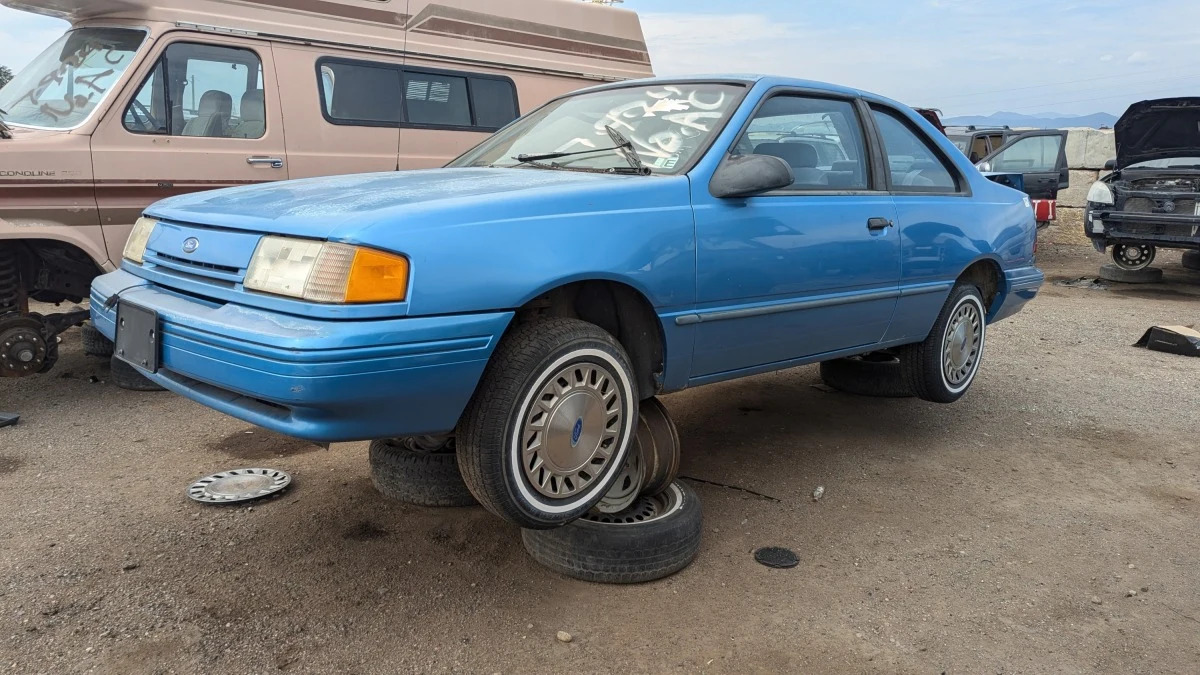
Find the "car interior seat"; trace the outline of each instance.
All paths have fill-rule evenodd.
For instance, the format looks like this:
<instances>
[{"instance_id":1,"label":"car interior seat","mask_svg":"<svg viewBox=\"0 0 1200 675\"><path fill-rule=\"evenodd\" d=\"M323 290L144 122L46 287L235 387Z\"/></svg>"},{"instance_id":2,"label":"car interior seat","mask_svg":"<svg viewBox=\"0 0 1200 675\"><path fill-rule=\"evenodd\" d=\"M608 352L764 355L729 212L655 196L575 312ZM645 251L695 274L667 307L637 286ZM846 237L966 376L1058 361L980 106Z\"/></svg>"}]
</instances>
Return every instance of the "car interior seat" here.
<instances>
[{"instance_id":1,"label":"car interior seat","mask_svg":"<svg viewBox=\"0 0 1200 675\"><path fill-rule=\"evenodd\" d=\"M755 149L755 154L775 156L783 160L792 167L795 177L795 184L812 185L824 184L825 172L817 168L818 162L818 153L812 145L807 143L776 143L760 143Z\"/></svg>"},{"instance_id":2,"label":"car interior seat","mask_svg":"<svg viewBox=\"0 0 1200 675\"><path fill-rule=\"evenodd\" d=\"M203 94L200 100L197 116L187 122L182 131L182 136L205 137L226 137L228 133L228 127L232 109L232 98L228 93L217 90L209 90Z\"/></svg>"},{"instance_id":3,"label":"car interior seat","mask_svg":"<svg viewBox=\"0 0 1200 675\"><path fill-rule=\"evenodd\" d=\"M253 89L245 92L241 98L240 111L241 122L234 130L232 134L234 138L254 139L261 138L265 132L265 115L264 92L260 89Z\"/></svg>"}]
</instances>

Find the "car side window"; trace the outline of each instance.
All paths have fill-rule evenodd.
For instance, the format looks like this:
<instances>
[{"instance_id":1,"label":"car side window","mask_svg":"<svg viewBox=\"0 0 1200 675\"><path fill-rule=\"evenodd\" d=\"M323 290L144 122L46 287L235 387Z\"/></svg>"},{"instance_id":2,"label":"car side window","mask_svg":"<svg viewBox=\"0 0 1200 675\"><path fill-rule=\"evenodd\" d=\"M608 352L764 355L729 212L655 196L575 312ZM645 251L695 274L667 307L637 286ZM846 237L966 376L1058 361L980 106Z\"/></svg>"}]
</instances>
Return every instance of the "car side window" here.
<instances>
[{"instance_id":1,"label":"car side window","mask_svg":"<svg viewBox=\"0 0 1200 675\"><path fill-rule=\"evenodd\" d=\"M893 192L957 192L959 188L957 179L926 137L898 114L885 109L873 107L872 113L881 136L891 177Z\"/></svg>"},{"instance_id":2,"label":"car side window","mask_svg":"<svg viewBox=\"0 0 1200 675\"><path fill-rule=\"evenodd\" d=\"M1002 151L990 160L991 170L997 172L1025 173L1034 172L1053 172L1057 170L1061 146L1063 141L1061 135L1043 135L1021 139Z\"/></svg>"},{"instance_id":3,"label":"car side window","mask_svg":"<svg viewBox=\"0 0 1200 675\"><path fill-rule=\"evenodd\" d=\"M257 139L265 134L266 120L261 59L252 50L194 43L174 43L168 47L124 112L124 127L134 133L217 138Z\"/></svg>"},{"instance_id":4,"label":"car side window","mask_svg":"<svg viewBox=\"0 0 1200 675\"><path fill-rule=\"evenodd\" d=\"M778 157L791 166L795 179L791 190L843 190L866 189L869 183L865 147L861 124L854 106L850 101L792 95L777 95L765 102L758 110L733 150L738 154L758 154Z\"/></svg>"}]
</instances>

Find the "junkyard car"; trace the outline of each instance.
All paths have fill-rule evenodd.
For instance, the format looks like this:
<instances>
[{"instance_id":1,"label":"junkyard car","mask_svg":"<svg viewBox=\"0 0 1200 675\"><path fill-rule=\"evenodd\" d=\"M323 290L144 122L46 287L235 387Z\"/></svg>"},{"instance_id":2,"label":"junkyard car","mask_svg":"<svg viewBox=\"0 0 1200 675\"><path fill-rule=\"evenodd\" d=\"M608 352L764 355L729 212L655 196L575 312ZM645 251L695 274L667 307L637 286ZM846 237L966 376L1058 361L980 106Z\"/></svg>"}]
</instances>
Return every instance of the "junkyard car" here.
<instances>
[{"instance_id":1,"label":"junkyard car","mask_svg":"<svg viewBox=\"0 0 1200 675\"><path fill-rule=\"evenodd\" d=\"M491 511L528 528L559 526L587 512L608 490L624 461L641 400L656 394L880 349L897 349L916 395L949 403L967 391L978 371L988 324L1011 315L1036 294L1044 277L1034 265L1035 223L1027 196L986 180L948 140L908 107L857 90L798 80L762 77L640 81L601 86L554 100L496 134L443 169L308 179L176 197L151 205L130 236L121 269L97 279L92 292L93 319L125 358L163 386L228 414L279 432L323 442L455 433L460 465L471 492Z\"/></svg>"},{"instance_id":2,"label":"junkyard car","mask_svg":"<svg viewBox=\"0 0 1200 675\"><path fill-rule=\"evenodd\" d=\"M1092 185L1088 193L1084 227L1096 250L1103 252L1109 246L1115 265L1127 270L1143 270L1153 262L1158 247L1200 250L1200 98L1173 98L1139 102L1130 107L1114 127L1117 156L1110 166L1113 172Z\"/></svg>"}]
</instances>

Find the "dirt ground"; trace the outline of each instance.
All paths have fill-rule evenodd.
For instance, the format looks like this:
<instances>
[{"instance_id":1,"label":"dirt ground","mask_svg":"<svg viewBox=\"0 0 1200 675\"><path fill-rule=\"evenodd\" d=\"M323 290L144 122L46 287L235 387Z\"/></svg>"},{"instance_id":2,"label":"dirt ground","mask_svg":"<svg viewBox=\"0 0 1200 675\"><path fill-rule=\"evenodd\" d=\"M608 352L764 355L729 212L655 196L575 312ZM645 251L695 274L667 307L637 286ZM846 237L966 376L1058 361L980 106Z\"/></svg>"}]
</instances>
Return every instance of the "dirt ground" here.
<instances>
[{"instance_id":1,"label":"dirt ground","mask_svg":"<svg viewBox=\"0 0 1200 675\"><path fill-rule=\"evenodd\" d=\"M1101 257L1085 247L1046 244L1039 255L1051 281L1026 311L991 328L983 369L967 397L953 405L857 398L824 390L813 366L667 396L684 441L683 470L704 500L705 538L697 562L673 578L635 587L611 587L572 581L538 567L523 553L516 530L478 509L425 509L387 502L374 492L367 476L365 443L318 447L268 434L168 393L128 393L106 382L108 365L82 355L76 331L65 336L63 360L49 376L0 382L0 407L22 413L20 425L0 430L0 673L504 672L511 673L608 672L1195 673L1200 666L1200 413L1200 360L1130 347L1148 326L1200 321L1200 274L1180 269L1177 254L1164 256L1167 284L1094 290L1055 283L1095 275ZM248 508L202 506L184 498L185 485L201 475L247 465L265 465L291 471L296 482L285 496ZM802 560L794 570L770 570L755 563L750 551L767 545L792 547ZM569 645L555 640L560 629L574 635ZM827 490L818 503L809 496L818 485Z\"/></svg>"}]
</instances>

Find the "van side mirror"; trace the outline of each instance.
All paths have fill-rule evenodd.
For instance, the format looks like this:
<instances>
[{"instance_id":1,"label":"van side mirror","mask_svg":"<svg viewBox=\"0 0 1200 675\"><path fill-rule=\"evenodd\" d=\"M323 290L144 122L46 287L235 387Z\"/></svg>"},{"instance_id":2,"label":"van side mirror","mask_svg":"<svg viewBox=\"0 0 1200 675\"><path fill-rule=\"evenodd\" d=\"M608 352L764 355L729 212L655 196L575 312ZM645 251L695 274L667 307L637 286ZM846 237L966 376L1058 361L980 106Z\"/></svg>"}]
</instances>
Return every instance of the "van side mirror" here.
<instances>
[{"instance_id":1,"label":"van side mirror","mask_svg":"<svg viewBox=\"0 0 1200 675\"><path fill-rule=\"evenodd\" d=\"M1108 171L1115 171L1117 167L1116 162L1116 158L1110 159L1105 162L1103 168Z\"/></svg>"},{"instance_id":2,"label":"van side mirror","mask_svg":"<svg viewBox=\"0 0 1200 675\"><path fill-rule=\"evenodd\" d=\"M773 156L753 154L729 157L717 169L710 182L710 191L716 198L728 198L747 197L791 186L795 180L791 167L781 159Z\"/></svg>"}]
</instances>

